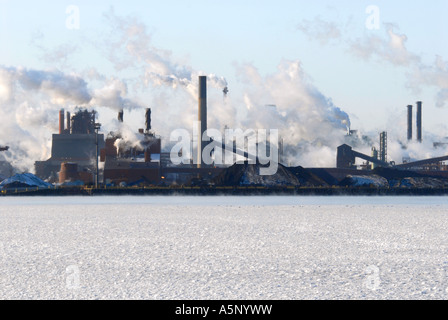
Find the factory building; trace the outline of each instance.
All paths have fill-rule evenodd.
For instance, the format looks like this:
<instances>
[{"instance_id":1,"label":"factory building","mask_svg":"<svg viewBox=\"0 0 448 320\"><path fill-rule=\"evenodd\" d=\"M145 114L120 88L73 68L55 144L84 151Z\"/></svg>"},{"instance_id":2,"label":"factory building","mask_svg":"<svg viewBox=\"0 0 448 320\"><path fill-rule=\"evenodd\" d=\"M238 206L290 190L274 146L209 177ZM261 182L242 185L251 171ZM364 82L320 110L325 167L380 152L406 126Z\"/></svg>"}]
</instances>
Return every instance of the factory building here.
<instances>
[{"instance_id":1,"label":"factory building","mask_svg":"<svg viewBox=\"0 0 448 320\"><path fill-rule=\"evenodd\" d=\"M355 151L352 146L345 144L338 147L336 160L337 168L329 168L325 169L325 173L339 179L347 175L353 175L368 174L374 169L380 167L387 168L391 168L399 170L410 170L422 175L430 175L436 177L448 177L448 166L444 164L448 160L448 156L444 156L420 160L403 159L403 164L397 164L393 161L388 162L387 155L387 132L380 133L379 150L372 146L372 156L368 156L362 153ZM423 143L422 124L422 101L417 101L416 121L415 125L416 131L416 142ZM407 105L407 141L410 142L413 140L413 130L414 126L413 119L413 105ZM441 143L434 143L434 148L441 147L448 145L448 143L439 142ZM361 165L356 165L356 159L362 159L368 161ZM322 168L315 169L322 171Z\"/></svg>"},{"instance_id":2,"label":"factory building","mask_svg":"<svg viewBox=\"0 0 448 320\"><path fill-rule=\"evenodd\" d=\"M60 109L59 116L59 133L52 136L52 146L50 159L43 161L36 161L35 166L36 176L54 183L81 181L86 184L94 184L98 166L97 161L101 162L102 166L100 183L116 186L123 185L129 186L138 185L182 184L189 183L193 180L211 179L221 172L223 168L217 168L213 166L203 164L202 160L196 165L191 165L172 166L167 152L163 153L162 148L161 138L151 131L151 109L147 108L145 112L145 128L137 129L138 143L130 145L121 137L120 133L110 133L105 140L103 134L97 134L98 125L95 121L96 112L80 109L73 115ZM199 131L202 135L207 129L207 77L201 76L199 80L199 106L198 119L201 124ZM208 143L199 141L198 153L205 148ZM120 110L118 114L118 120L123 123L124 119L124 111Z\"/></svg>"},{"instance_id":3,"label":"factory building","mask_svg":"<svg viewBox=\"0 0 448 320\"><path fill-rule=\"evenodd\" d=\"M127 145L120 135L112 133L106 138L105 146L100 152L100 161L104 163L103 178L103 182L107 185L127 185L158 185L161 181L161 164L160 159L161 151L161 138L155 135L151 130L151 109L147 108L145 115L145 129L138 129L139 144L132 146ZM124 112L120 111L118 115L118 121L123 122L124 116Z\"/></svg>"},{"instance_id":4,"label":"factory building","mask_svg":"<svg viewBox=\"0 0 448 320\"><path fill-rule=\"evenodd\" d=\"M71 164L72 169L76 163L78 175L71 174L69 180L72 181L75 177L87 184L93 183L96 170L95 159L97 152L97 140L98 142L98 148L104 148L104 135L99 133L96 137L95 129L97 124L95 122L96 112L78 108L74 116L67 112L67 126L65 126L65 114L63 109L59 114L59 133L52 136L52 141L51 156L48 160L35 162L35 168L36 176L53 183L64 182L64 174L60 177L61 168L65 171L67 164Z\"/></svg>"}]
</instances>

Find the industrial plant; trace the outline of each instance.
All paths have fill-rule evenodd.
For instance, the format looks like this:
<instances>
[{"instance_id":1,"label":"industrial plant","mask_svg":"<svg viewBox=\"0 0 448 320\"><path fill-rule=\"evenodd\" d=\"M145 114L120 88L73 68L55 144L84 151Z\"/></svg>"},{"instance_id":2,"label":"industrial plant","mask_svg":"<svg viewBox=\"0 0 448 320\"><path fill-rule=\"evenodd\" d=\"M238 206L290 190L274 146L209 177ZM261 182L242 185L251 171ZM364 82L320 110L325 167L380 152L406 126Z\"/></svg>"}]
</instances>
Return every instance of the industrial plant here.
<instances>
[{"instance_id":1,"label":"industrial plant","mask_svg":"<svg viewBox=\"0 0 448 320\"><path fill-rule=\"evenodd\" d=\"M18 175L3 180L0 186L3 194L10 194L13 189L16 193L22 190L33 191L46 189L59 190L117 190L187 190L191 188L198 190L287 190L297 192L301 190L347 190L359 189L404 190L448 190L448 166L444 163L448 160L448 156L413 161L405 159L400 163L388 160L388 132L380 132L378 139L379 148L372 147L371 154L360 153L351 143L356 138L357 130L349 130L346 143L338 146L334 168L307 168L286 166L282 161L283 145L281 141L275 152L279 152L276 174L262 176L259 170L267 165L260 162L257 156L239 149L234 145L229 150L242 159L226 165L204 163L202 156L206 147L215 141L204 141L198 139L196 147L198 161L194 161L194 149L190 150L189 162L176 165L171 162L170 153L163 151L162 140L152 129L152 115L151 108L147 108L141 115L143 128L136 128L135 132L139 142L131 144L122 137L120 130L106 134L100 133L101 124L97 122L97 112L78 107L73 114L60 109L59 116L59 132L52 135L51 157L45 161L35 161L35 179ZM403 130L409 143L415 139L419 143L423 142L422 127L423 103L419 100L416 104L416 132L414 136L414 105L407 105L407 129ZM198 133L202 138L207 130L207 77L200 75L198 93ZM119 123L123 124L125 120L124 110L119 110L117 117ZM0 151L8 151L9 147L1 146ZM439 143L434 143L434 148L440 147ZM225 87L224 95L229 91ZM221 148L230 148L222 144ZM360 164L357 160L365 161Z\"/></svg>"}]
</instances>

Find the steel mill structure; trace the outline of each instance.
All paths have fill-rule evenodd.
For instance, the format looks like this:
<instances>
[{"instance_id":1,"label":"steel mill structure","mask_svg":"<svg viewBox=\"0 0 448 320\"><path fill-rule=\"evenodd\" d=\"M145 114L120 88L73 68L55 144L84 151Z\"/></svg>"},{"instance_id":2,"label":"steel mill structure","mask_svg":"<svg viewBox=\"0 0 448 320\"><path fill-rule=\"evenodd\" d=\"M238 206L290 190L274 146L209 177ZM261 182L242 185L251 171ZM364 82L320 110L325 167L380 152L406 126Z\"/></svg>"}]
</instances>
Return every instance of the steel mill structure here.
<instances>
[{"instance_id":1,"label":"steel mill structure","mask_svg":"<svg viewBox=\"0 0 448 320\"><path fill-rule=\"evenodd\" d=\"M79 182L83 184L113 186L128 186L147 185L154 186L178 184L198 185L212 180L231 165L205 165L202 155L207 145L211 143L258 163L258 158L236 148L212 141L205 134L207 130L207 76L198 76L198 139L195 153L192 146L190 164L173 165L170 160L170 153L163 150L162 139L152 129L152 108L143 109L141 120L145 127L134 130L139 142L131 144L122 137L120 131L108 133L107 137L98 132L100 124L96 123L96 112L77 108L73 114L59 110L59 132L52 136L51 157L45 161L36 161L35 166L36 176L54 183L66 184ZM357 130L349 130L346 143L338 147L336 153L336 168L308 168L314 174L329 181L342 179L349 175L369 174L378 168L410 170L434 176L448 176L448 170L444 163L448 160L448 156L427 159L407 160L400 164L388 160L388 136L386 131L380 133L378 143L371 143L371 154L367 155L356 151ZM414 105L407 105L405 144L418 143L423 143L423 104L420 100L416 104L415 127L417 132L414 136ZM125 124L125 111L119 109L117 119L120 124ZM279 159L282 159L284 144L280 136ZM434 147L446 145L444 142L434 143ZM0 151L6 151L9 147L0 147ZM228 88L224 88L224 97L228 92ZM361 165L357 160L365 161Z\"/></svg>"},{"instance_id":2,"label":"steel mill structure","mask_svg":"<svg viewBox=\"0 0 448 320\"><path fill-rule=\"evenodd\" d=\"M35 162L35 166L36 176L51 182L60 182L59 172L64 169L65 164L70 163L76 164L78 169L78 175L76 178L87 184L94 182L96 168L94 159L96 154L96 137L98 139L99 147L104 149L104 135L99 133L97 137L95 131L95 124L96 112L83 109L77 109L75 114L71 115L67 112L65 121L65 113L63 109L59 113L59 133L52 136L52 141L51 156L48 160Z\"/></svg>"}]
</instances>

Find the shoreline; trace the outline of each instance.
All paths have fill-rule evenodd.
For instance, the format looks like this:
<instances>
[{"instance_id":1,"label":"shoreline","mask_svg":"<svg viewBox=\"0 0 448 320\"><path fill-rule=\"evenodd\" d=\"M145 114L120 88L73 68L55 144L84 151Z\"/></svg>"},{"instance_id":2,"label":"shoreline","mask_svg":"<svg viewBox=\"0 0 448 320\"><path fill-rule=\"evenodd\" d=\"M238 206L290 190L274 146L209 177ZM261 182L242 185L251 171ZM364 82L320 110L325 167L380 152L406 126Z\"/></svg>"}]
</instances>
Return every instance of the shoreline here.
<instances>
[{"instance_id":1,"label":"shoreline","mask_svg":"<svg viewBox=\"0 0 448 320\"><path fill-rule=\"evenodd\" d=\"M311 196L441 196L448 195L448 188L382 188L360 187L290 187L278 188L247 186L249 187L239 187L130 187L126 188L120 187L102 187L98 188L82 187L60 187L44 189L40 188L21 188L1 190L0 196L89 196L112 195L125 195L158 196L162 195L171 196L189 196L193 195L202 196L217 196L221 195L226 196L280 196L284 195Z\"/></svg>"}]
</instances>

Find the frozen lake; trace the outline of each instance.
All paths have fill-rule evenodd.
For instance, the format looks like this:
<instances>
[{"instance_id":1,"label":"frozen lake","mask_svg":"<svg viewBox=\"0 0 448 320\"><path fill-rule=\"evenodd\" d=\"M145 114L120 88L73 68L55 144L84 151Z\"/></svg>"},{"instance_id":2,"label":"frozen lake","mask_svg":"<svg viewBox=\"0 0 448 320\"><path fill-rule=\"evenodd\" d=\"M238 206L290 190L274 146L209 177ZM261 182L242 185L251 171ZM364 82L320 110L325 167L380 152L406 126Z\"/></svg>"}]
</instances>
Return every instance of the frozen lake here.
<instances>
[{"instance_id":1,"label":"frozen lake","mask_svg":"<svg viewBox=\"0 0 448 320\"><path fill-rule=\"evenodd\" d=\"M286 196L246 197L105 197L36 197L0 198L0 299L289 299L448 299L448 202L446 197L294 197Z\"/></svg>"}]
</instances>

